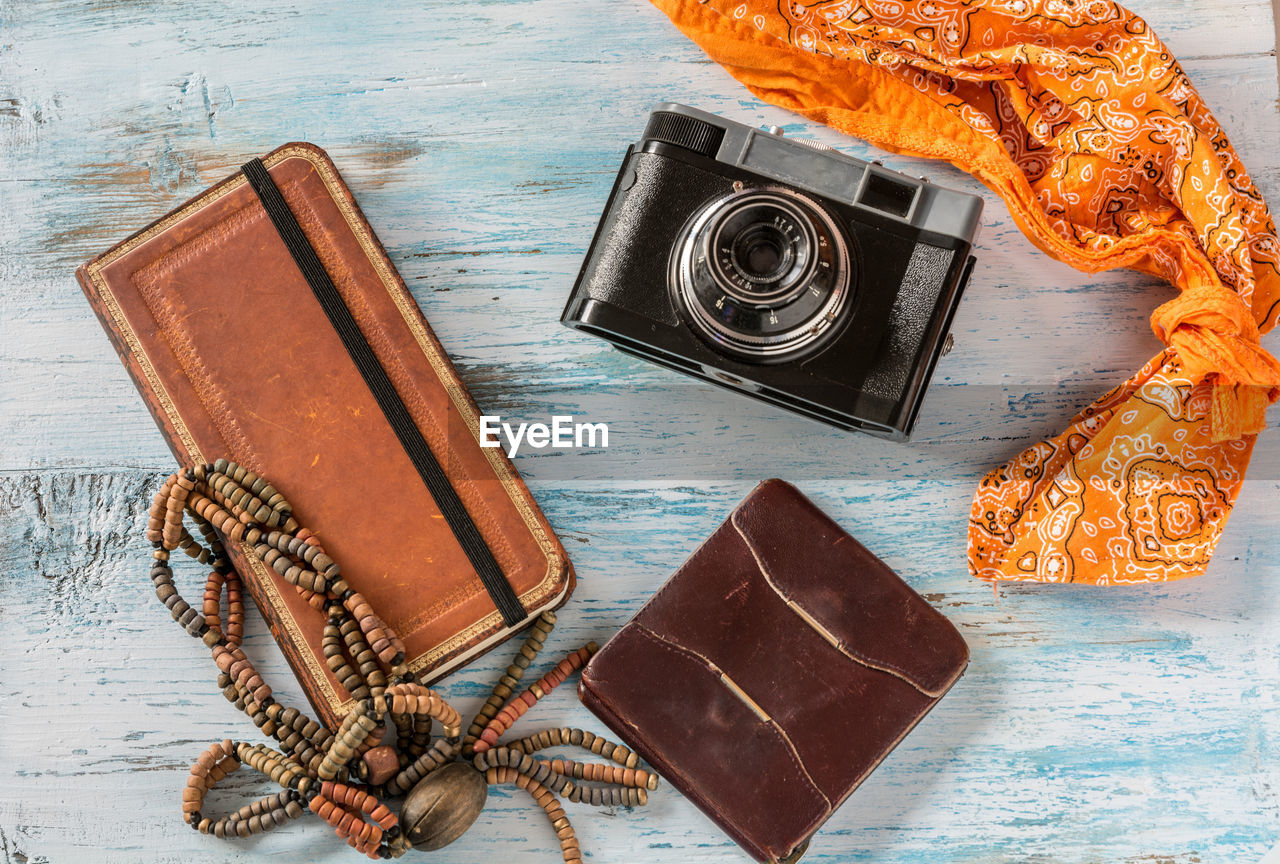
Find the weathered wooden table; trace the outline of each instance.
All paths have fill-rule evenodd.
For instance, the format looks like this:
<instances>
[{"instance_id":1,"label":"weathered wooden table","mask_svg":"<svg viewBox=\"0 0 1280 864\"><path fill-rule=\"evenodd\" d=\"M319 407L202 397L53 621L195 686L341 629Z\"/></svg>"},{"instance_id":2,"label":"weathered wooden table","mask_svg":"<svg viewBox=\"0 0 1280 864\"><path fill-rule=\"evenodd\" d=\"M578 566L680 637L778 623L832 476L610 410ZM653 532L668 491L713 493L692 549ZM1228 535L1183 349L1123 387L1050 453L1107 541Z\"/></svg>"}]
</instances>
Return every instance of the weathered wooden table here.
<instances>
[{"instance_id":1,"label":"weathered wooden table","mask_svg":"<svg viewBox=\"0 0 1280 864\"><path fill-rule=\"evenodd\" d=\"M755 101L641 0L582 2L177 3L160 0L0 0L0 779L0 854L5 862L356 860L313 820L237 845L196 835L178 820L178 795L189 763L208 741L257 735L215 689L209 661L159 610L146 581L143 502L172 460L72 277L74 267L255 155L294 138L328 147L482 407L514 419L541 420L558 413L611 424L607 451L523 451L516 462L569 549L582 580L553 640L557 650L608 637L759 479L777 475L796 483L960 625L973 652L963 681L845 805L811 844L811 861L1253 862L1265 855L1280 834L1280 504L1280 432L1264 433L1234 518L1208 575L1179 585L1111 591L1034 586L993 591L964 572L965 519L974 485L985 469L1047 433L1158 350L1146 318L1168 289L1133 274L1082 275L1035 252L990 193L977 269L913 442L904 446L833 431L620 355L556 322L626 144L638 135L650 104L671 98L806 137L977 193L985 190L959 171L880 153ZM1135 5L1180 56L1274 205L1280 202L1280 119L1271 12L1266 0L1143 0ZM590 861L744 862L736 847L667 786L642 811L570 812ZM476 829L431 861L558 861L558 848L543 815L522 792L497 790ZM501 651L441 685L464 710L475 707L509 652ZM598 725L566 689L537 707L526 724ZM246 648L282 686L289 673L255 614Z\"/></svg>"}]
</instances>

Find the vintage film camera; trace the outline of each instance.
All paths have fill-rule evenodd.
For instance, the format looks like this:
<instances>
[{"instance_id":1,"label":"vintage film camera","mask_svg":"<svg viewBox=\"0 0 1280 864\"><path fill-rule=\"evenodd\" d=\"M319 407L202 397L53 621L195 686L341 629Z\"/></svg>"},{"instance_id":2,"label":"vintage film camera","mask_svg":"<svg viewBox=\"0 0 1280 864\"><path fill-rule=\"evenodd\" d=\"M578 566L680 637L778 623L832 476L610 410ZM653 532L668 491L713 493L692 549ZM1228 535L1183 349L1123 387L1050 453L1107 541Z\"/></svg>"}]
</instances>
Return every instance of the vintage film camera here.
<instances>
[{"instance_id":1,"label":"vintage film camera","mask_svg":"<svg viewBox=\"0 0 1280 864\"><path fill-rule=\"evenodd\" d=\"M781 137L781 129L760 130L678 104L662 104L652 114L640 142L629 149L561 320L566 325L600 336L621 350L834 425L904 441L910 433L936 362L948 346L948 330L974 262L969 254L978 229L983 200L861 161L821 145Z\"/></svg>"}]
</instances>

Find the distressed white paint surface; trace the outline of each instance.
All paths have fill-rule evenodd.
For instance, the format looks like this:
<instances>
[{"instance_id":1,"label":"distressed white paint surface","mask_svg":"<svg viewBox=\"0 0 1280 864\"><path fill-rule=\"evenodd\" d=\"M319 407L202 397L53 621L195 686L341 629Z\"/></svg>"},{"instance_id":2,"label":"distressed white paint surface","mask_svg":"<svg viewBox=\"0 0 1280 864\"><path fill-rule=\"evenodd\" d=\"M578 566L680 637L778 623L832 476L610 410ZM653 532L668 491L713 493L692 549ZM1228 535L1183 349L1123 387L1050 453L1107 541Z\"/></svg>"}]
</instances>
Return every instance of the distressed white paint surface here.
<instances>
[{"instance_id":1,"label":"distressed white paint surface","mask_svg":"<svg viewBox=\"0 0 1280 864\"><path fill-rule=\"evenodd\" d=\"M556 322L622 153L652 103L676 98L753 123L768 123L972 192L981 187L954 169L883 154L756 102L643 2L620 2L213 4L153 1L0 0L0 713L0 860L11 862L357 860L313 819L237 845L195 835L177 819L186 766L209 741L257 733L216 691L207 654L169 622L146 586L141 502L172 461L71 276L75 266L241 164L287 140L308 139L328 148L483 408L525 421L565 412L612 424L609 451L520 455L517 464L569 549L582 580L551 647L607 638L760 478L779 475L796 483L960 625L974 654L968 675L819 833L807 858L816 862L1253 862L1280 837L1280 599L1280 434L1264 434L1236 513L1208 576L1180 584L1128 591L1016 586L997 597L964 574L964 526L972 488L986 468L1047 432L1158 350L1145 318L1168 290L1131 274L1082 275L1033 251L992 195L976 273L955 324L957 348L941 365L914 442L904 446L831 431L617 354ZM1180 56L1273 203L1280 200L1280 128L1270 12L1267 0L1147 0L1136 5ZM746 859L690 805L665 786L641 812L571 810L588 861L738 862ZM431 861L558 861L553 833L524 793L497 792L476 830ZM500 651L442 685L462 710L474 709L506 660ZM283 661L254 615L246 647L280 691L299 701ZM541 704L522 724L599 726L566 690Z\"/></svg>"}]
</instances>

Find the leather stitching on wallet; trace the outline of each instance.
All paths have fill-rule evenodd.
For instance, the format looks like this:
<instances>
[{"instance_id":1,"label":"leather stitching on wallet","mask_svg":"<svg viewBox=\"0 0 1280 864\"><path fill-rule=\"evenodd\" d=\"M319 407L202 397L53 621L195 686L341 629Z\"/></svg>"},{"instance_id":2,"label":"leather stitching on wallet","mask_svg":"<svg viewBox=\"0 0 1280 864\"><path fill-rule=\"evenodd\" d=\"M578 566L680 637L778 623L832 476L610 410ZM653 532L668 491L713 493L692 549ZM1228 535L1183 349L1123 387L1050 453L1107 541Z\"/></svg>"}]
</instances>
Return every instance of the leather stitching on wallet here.
<instances>
[{"instance_id":1,"label":"leather stitching on wallet","mask_svg":"<svg viewBox=\"0 0 1280 864\"><path fill-rule=\"evenodd\" d=\"M745 533L738 524L736 511L730 518L734 529L750 552L764 580L786 605L790 609L808 626L815 631L847 658L868 668L884 672L900 679L922 694L936 699L941 695L923 687L903 671L887 665L876 663L862 656L832 634L786 594L770 575L762 559Z\"/></svg>"},{"instance_id":2,"label":"leather stitching on wallet","mask_svg":"<svg viewBox=\"0 0 1280 864\"><path fill-rule=\"evenodd\" d=\"M833 808L832 802L810 773L787 731L779 724L713 661L701 653L676 642L656 632L637 621L633 621L631 625L643 633L673 650L695 657L702 661L710 671L717 675L722 685L767 725L774 729L784 742L792 759L814 789L827 805L828 811Z\"/></svg>"}]
</instances>

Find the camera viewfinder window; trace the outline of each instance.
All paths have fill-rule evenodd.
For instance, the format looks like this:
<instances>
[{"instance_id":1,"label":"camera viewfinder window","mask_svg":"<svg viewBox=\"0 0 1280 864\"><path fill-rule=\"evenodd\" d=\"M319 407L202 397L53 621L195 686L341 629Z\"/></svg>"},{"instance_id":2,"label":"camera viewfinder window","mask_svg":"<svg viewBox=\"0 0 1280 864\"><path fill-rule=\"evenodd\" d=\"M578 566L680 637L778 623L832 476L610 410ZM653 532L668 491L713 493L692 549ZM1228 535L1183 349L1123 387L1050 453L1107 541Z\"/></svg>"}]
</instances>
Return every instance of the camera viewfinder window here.
<instances>
[{"instance_id":1,"label":"camera viewfinder window","mask_svg":"<svg viewBox=\"0 0 1280 864\"><path fill-rule=\"evenodd\" d=\"M863 205L903 218L910 212L917 190L915 186L897 181L884 175L872 172L868 178L859 201Z\"/></svg>"}]
</instances>

